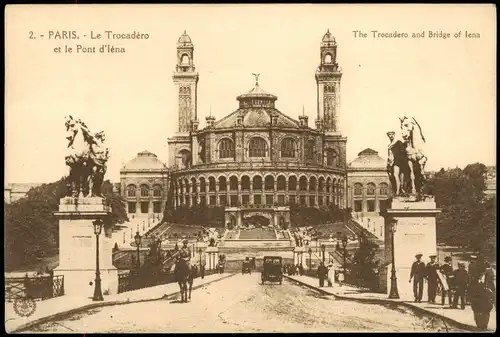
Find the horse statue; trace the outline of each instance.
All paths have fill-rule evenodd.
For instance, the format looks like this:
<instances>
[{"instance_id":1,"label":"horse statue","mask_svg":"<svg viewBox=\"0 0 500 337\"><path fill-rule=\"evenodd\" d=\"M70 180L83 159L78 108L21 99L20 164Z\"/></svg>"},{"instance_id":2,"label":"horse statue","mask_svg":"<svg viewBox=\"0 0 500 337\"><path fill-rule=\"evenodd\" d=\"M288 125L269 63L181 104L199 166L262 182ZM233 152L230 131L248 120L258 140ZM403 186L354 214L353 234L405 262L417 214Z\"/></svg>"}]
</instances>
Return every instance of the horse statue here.
<instances>
[{"instance_id":1,"label":"horse statue","mask_svg":"<svg viewBox=\"0 0 500 337\"><path fill-rule=\"evenodd\" d=\"M186 302L191 299L191 296L193 281L197 274L197 268L193 264L190 268L188 264L183 258L177 258L174 271L175 281L179 284L181 297L181 302Z\"/></svg>"},{"instance_id":2,"label":"horse statue","mask_svg":"<svg viewBox=\"0 0 500 337\"><path fill-rule=\"evenodd\" d=\"M408 159L410 188L411 189L408 193L419 194L424 182L424 175L425 165L427 161L427 158L424 153L423 148L425 143L425 139L422 133L422 130L415 118L411 118L406 117L399 118L401 123L401 136L406 149L407 161ZM419 132L416 132L417 128Z\"/></svg>"},{"instance_id":3,"label":"horse statue","mask_svg":"<svg viewBox=\"0 0 500 337\"><path fill-rule=\"evenodd\" d=\"M70 169L68 177L68 181L71 187L73 197L101 197L101 187L104 180L104 175L107 169L106 164L109 157L109 150L103 146L106 137L102 131L95 134L92 134L86 125L79 119L74 119L71 115L66 118L65 124L68 143L67 147L68 152L65 158L65 163Z\"/></svg>"}]
</instances>

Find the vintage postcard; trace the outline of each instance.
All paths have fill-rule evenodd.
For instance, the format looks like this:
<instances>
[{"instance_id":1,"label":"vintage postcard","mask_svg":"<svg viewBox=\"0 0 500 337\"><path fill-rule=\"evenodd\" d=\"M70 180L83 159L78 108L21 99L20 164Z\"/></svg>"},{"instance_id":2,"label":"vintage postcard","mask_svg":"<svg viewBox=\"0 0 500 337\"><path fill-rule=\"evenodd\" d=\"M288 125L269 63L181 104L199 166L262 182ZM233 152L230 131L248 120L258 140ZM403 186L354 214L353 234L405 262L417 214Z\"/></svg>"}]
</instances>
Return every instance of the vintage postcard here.
<instances>
[{"instance_id":1,"label":"vintage postcard","mask_svg":"<svg viewBox=\"0 0 500 337\"><path fill-rule=\"evenodd\" d=\"M6 5L5 12L5 150L4 204L5 330L10 333L72 333L259 332L459 332L496 331L496 13L494 5L463 5L191 4L75 5Z\"/></svg>"}]
</instances>

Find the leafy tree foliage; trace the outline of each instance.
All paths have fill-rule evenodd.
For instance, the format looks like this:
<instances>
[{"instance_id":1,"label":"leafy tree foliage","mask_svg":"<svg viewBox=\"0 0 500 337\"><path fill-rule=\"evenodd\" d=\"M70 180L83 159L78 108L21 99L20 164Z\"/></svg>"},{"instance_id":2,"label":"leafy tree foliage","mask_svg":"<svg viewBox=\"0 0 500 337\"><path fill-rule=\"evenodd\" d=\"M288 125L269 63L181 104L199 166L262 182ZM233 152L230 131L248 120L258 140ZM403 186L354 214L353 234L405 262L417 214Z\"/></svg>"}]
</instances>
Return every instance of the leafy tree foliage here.
<instances>
[{"instance_id":1,"label":"leafy tree foliage","mask_svg":"<svg viewBox=\"0 0 500 337\"><path fill-rule=\"evenodd\" d=\"M224 227L224 223L225 215L223 206L217 207L202 205L198 204L193 206L182 205L176 209L168 208L168 202L163 217L164 221L180 224L191 225L200 225L214 227Z\"/></svg>"},{"instance_id":2,"label":"leafy tree foliage","mask_svg":"<svg viewBox=\"0 0 500 337\"><path fill-rule=\"evenodd\" d=\"M361 285L369 288L373 288L376 286L377 282L376 276L374 271L378 265L374 260L377 251L379 247L375 242L369 240L364 232L359 232L359 247L356 251L351 262L351 273L352 277L362 283Z\"/></svg>"},{"instance_id":3,"label":"leafy tree foliage","mask_svg":"<svg viewBox=\"0 0 500 337\"><path fill-rule=\"evenodd\" d=\"M345 210L338 207L339 206L332 205L320 207L307 207L295 205L290 206L290 213L291 221L292 225L297 226L311 226L347 220L351 219L351 209L349 208Z\"/></svg>"},{"instance_id":4,"label":"leafy tree foliage","mask_svg":"<svg viewBox=\"0 0 500 337\"><path fill-rule=\"evenodd\" d=\"M485 175L487 171L486 166L480 163L475 163L466 166L463 170L459 168L445 170L441 169L433 178L429 180L424 188L424 192L434 195L438 207L442 208L442 213L437 216L437 240L443 243L471 248L477 251L492 250L494 244L496 221L496 197L486 197L484 193L486 189Z\"/></svg>"},{"instance_id":5,"label":"leafy tree foliage","mask_svg":"<svg viewBox=\"0 0 500 337\"><path fill-rule=\"evenodd\" d=\"M58 210L59 200L68 193L64 177L54 183L44 184L29 191L26 196L10 204L4 203L5 252L6 256L5 261L6 269L11 269L28 264L35 263L44 257L52 255L57 252L59 243L59 223L53 212ZM110 202L112 213L109 220L111 224L121 223L127 219L123 200L112 192L112 184L106 180L103 186L104 197Z\"/></svg>"}]
</instances>

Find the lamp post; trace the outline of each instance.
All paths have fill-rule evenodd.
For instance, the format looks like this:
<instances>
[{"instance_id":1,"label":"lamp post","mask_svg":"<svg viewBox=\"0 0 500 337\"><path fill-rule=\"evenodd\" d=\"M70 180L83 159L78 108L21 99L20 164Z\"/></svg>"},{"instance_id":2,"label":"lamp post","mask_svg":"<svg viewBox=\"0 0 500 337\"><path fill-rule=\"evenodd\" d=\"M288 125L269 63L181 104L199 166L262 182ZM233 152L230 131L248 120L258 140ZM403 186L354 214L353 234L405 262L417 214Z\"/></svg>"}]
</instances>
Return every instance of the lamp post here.
<instances>
[{"instance_id":1,"label":"lamp post","mask_svg":"<svg viewBox=\"0 0 500 337\"><path fill-rule=\"evenodd\" d=\"M135 236L134 238L137 249L137 273L139 273L140 265L140 252L141 238L142 238L138 231L137 231Z\"/></svg>"},{"instance_id":2,"label":"lamp post","mask_svg":"<svg viewBox=\"0 0 500 337\"><path fill-rule=\"evenodd\" d=\"M326 247L323 243L321 246L322 256L322 261L324 265L325 259L325 253Z\"/></svg>"},{"instance_id":3,"label":"lamp post","mask_svg":"<svg viewBox=\"0 0 500 337\"><path fill-rule=\"evenodd\" d=\"M145 220L143 220L143 231L145 231Z\"/></svg>"},{"instance_id":4,"label":"lamp post","mask_svg":"<svg viewBox=\"0 0 500 337\"><path fill-rule=\"evenodd\" d=\"M150 228L150 226L151 214L148 214L148 228Z\"/></svg>"},{"instance_id":5,"label":"lamp post","mask_svg":"<svg viewBox=\"0 0 500 337\"><path fill-rule=\"evenodd\" d=\"M103 221L100 219L96 219L98 220L93 221L94 231L95 236L96 234L96 271L95 286L93 298L93 301L103 301L103 297L101 287L100 269L99 264L99 236L101 233L103 225Z\"/></svg>"},{"instance_id":6,"label":"lamp post","mask_svg":"<svg viewBox=\"0 0 500 337\"><path fill-rule=\"evenodd\" d=\"M313 270L312 269L312 250L309 246L308 252L309 256L309 271Z\"/></svg>"},{"instance_id":7,"label":"lamp post","mask_svg":"<svg viewBox=\"0 0 500 337\"><path fill-rule=\"evenodd\" d=\"M342 238L343 254L343 265L344 281L346 277L346 257L347 251L346 249L348 241L347 236L344 235L343 240Z\"/></svg>"},{"instance_id":8,"label":"lamp post","mask_svg":"<svg viewBox=\"0 0 500 337\"><path fill-rule=\"evenodd\" d=\"M392 219L390 223L391 241L392 264L391 273L391 287L389 297L389 299L400 299L397 287L397 281L395 265L395 258L394 239L394 235L396 231L397 227L397 224L398 220L394 219Z\"/></svg>"}]
</instances>

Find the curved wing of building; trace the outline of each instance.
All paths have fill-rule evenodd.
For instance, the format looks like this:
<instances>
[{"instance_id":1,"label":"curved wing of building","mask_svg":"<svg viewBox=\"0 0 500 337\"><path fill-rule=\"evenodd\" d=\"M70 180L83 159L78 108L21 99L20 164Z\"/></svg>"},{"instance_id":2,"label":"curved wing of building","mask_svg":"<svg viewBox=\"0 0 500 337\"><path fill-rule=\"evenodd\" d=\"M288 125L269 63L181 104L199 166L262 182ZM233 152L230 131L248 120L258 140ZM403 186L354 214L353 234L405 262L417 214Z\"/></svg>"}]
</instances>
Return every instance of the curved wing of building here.
<instances>
[{"instance_id":1,"label":"curved wing of building","mask_svg":"<svg viewBox=\"0 0 500 337\"><path fill-rule=\"evenodd\" d=\"M212 116L206 116L206 126L200 130L197 109L197 92L199 77L194 65L194 44L186 32L179 39L177 45L178 62L173 75L173 81L178 93L177 131L174 137L168 139L169 149L169 163L173 201L173 207L201 204L209 206L226 206L226 211L233 210L229 218L233 221L234 216L241 218L243 210L260 209L263 216L278 217L280 222L289 221L287 216L275 211L273 216L268 210L293 204L308 206L345 205L346 139L341 133L339 119L341 73L336 60L337 44L332 34L327 31L320 44L320 63L315 75L317 90L317 117L314 128L309 125L307 116L303 115L295 119L280 111L277 105L278 97L263 90L258 81L259 74L255 74L256 82L253 88L237 97L238 105L233 112L219 120Z\"/></svg>"}]
</instances>

